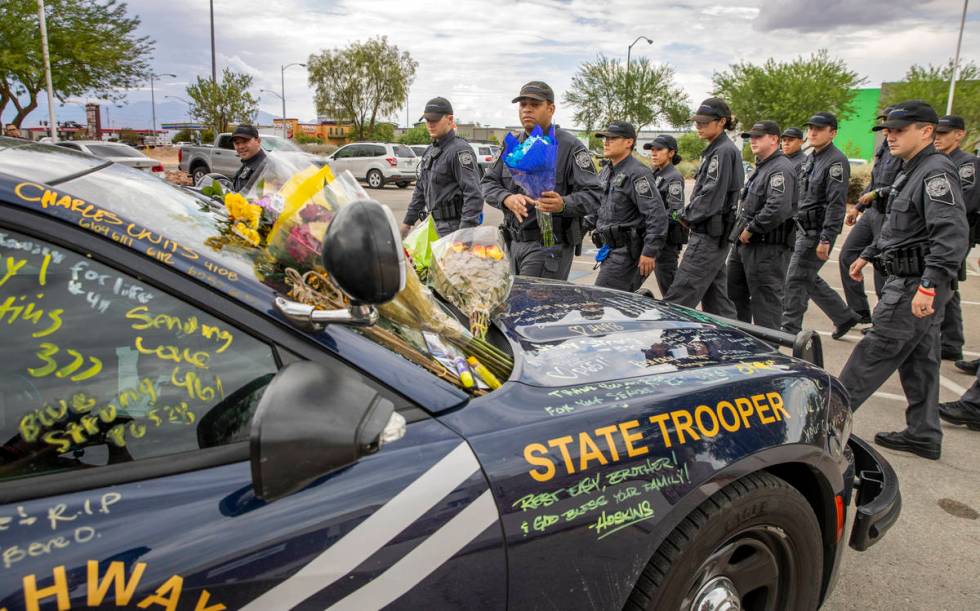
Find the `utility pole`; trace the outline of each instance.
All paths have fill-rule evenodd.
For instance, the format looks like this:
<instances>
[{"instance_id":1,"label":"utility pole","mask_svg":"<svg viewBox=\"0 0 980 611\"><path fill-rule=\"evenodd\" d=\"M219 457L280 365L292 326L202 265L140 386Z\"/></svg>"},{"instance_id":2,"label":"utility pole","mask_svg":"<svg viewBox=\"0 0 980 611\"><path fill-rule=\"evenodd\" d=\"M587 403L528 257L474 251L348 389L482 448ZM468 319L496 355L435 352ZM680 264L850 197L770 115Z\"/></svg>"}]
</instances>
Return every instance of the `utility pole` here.
<instances>
[{"instance_id":1,"label":"utility pole","mask_svg":"<svg viewBox=\"0 0 980 611\"><path fill-rule=\"evenodd\" d=\"M968 5L968 0L964 0L963 12L962 13L958 40L952 70L950 86L946 112L947 115L952 114L953 102L958 71L960 53Z\"/></svg>"},{"instance_id":2,"label":"utility pole","mask_svg":"<svg viewBox=\"0 0 980 611\"><path fill-rule=\"evenodd\" d=\"M151 89L151 103L152 125L152 129L155 135L157 125L155 111L155 103L154 80L157 77L166 76L176 78L176 74L165 73L159 74L155 74L151 71L149 77Z\"/></svg>"},{"instance_id":3,"label":"utility pole","mask_svg":"<svg viewBox=\"0 0 980 611\"><path fill-rule=\"evenodd\" d=\"M210 0L210 27L211 51L212 84L216 84L216 61L215 44L214 21L214 0Z\"/></svg>"},{"instance_id":4,"label":"utility pole","mask_svg":"<svg viewBox=\"0 0 980 611\"><path fill-rule=\"evenodd\" d=\"M47 90L49 122L50 134L53 141L58 141L56 118L54 104L54 97L47 35L45 11L44 0L38 0L38 11L41 37L43 60L45 68L45 73Z\"/></svg>"},{"instance_id":5,"label":"utility pole","mask_svg":"<svg viewBox=\"0 0 980 611\"><path fill-rule=\"evenodd\" d=\"M626 66L626 87L627 89L625 102L627 118L632 121L632 119L629 115L629 109L632 93L630 78L630 68L631 50L634 45L641 40L645 40L649 44L653 44L653 40L641 35L636 38L628 47Z\"/></svg>"},{"instance_id":6,"label":"utility pole","mask_svg":"<svg viewBox=\"0 0 980 611\"><path fill-rule=\"evenodd\" d=\"M281 66L281 94L283 122L282 128L283 134L283 138L287 140L286 115L286 101L285 97L284 74L285 69L294 66L306 67L306 64L297 62Z\"/></svg>"}]
</instances>

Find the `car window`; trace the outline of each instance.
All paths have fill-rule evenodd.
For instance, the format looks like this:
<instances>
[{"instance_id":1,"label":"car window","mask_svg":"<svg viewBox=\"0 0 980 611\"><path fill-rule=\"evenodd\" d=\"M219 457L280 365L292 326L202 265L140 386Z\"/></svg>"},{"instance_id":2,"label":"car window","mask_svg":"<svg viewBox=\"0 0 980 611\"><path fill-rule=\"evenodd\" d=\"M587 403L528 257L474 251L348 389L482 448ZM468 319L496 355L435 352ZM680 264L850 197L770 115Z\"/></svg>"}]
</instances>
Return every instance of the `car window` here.
<instances>
[{"instance_id":1,"label":"car window","mask_svg":"<svg viewBox=\"0 0 980 611\"><path fill-rule=\"evenodd\" d=\"M218 148L234 150L232 138L230 134L220 135L217 144Z\"/></svg>"},{"instance_id":2,"label":"car window","mask_svg":"<svg viewBox=\"0 0 980 611\"><path fill-rule=\"evenodd\" d=\"M293 143L280 137L270 136L261 136L261 145L264 150L269 151L277 151L302 152L302 149Z\"/></svg>"},{"instance_id":3,"label":"car window","mask_svg":"<svg viewBox=\"0 0 980 611\"><path fill-rule=\"evenodd\" d=\"M386 155L386 150L385 146L381 145L376 145L370 144L368 145L362 145L363 151L362 155L368 157L381 157Z\"/></svg>"},{"instance_id":4,"label":"car window","mask_svg":"<svg viewBox=\"0 0 980 611\"><path fill-rule=\"evenodd\" d=\"M24 179L45 183L54 179L87 171L108 163L103 160L75 151L54 145L24 141L0 136L0 171Z\"/></svg>"},{"instance_id":5,"label":"car window","mask_svg":"<svg viewBox=\"0 0 980 611\"><path fill-rule=\"evenodd\" d=\"M492 155L491 149L492 148L484 146L480 146L478 150L478 154L482 156L487 156Z\"/></svg>"},{"instance_id":6,"label":"car window","mask_svg":"<svg viewBox=\"0 0 980 611\"><path fill-rule=\"evenodd\" d=\"M351 146L346 146L339 149L334 153L333 158L336 159L341 159L350 157L351 150Z\"/></svg>"},{"instance_id":7,"label":"car window","mask_svg":"<svg viewBox=\"0 0 980 611\"><path fill-rule=\"evenodd\" d=\"M90 153L98 157L144 157L144 155L129 145L123 144L89 144L87 147Z\"/></svg>"},{"instance_id":8,"label":"car window","mask_svg":"<svg viewBox=\"0 0 980 611\"><path fill-rule=\"evenodd\" d=\"M265 388L277 370L272 348L231 325L127 274L65 249L9 231L0 232L0 319L4 337L0 354L0 481L172 455L248 440L250 421Z\"/></svg>"},{"instance_id":9,"label":"car window","mask_svg":"<svg viewBox=\"0 0 980 611\"><path fill-rule=\"evenodd\" d=\"M79 151L82 149L77 144L65 142L60 142L56 145L71 150Z\"/></svg>"},{"instance_id":10,"label":"car window","mask_svg":"<svg viewBox=\"0 0 980 611\"><path fill-rule=\"evenodd\" d=\"M403 158L415 158L416 156L415 152L408 146L404 145L393 145L394 153L396 157Z\"/></svg>"}]
</instances>

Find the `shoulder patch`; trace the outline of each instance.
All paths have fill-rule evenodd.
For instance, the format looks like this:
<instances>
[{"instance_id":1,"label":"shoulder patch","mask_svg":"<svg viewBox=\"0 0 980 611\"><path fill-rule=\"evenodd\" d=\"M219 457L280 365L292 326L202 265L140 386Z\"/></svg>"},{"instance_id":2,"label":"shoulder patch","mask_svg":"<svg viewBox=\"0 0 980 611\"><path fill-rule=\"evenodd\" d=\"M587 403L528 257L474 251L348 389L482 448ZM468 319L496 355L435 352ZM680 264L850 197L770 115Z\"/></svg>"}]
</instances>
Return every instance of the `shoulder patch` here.
<instances>
[{"instance_id":1,"label":"shoulder patch","mask_svg":"<svg viewBox=\"0 0 980 611\"><path fill-rule=\"evenodd\" d=\"M952 188L946 174L940 174L925 178L925 187L926 193L930 200L952 206L955 202L952 192Z\"/></svg>"},{"instance_id":2,"label":"shoulder patch","mask_svg":"<svg viewBox=\"0 0 980 611\"><path fill-rule=\"evenodd\" d=\"M830 177L838 182L842 182L843 178L843 167L842 162L834 162L830 167L828 172Z\"/></svg>"},{"instance_id":3,"label":"shoulder patch","mask_svg":"<svg viewBox=\"0 0 980 611\"><path fill-rule=\"evenodd\" d=\"M774 193L781 194L785 192L785 177L782 171L773 173L770 177L769 186Z\"/></svg>"},{"instance_id":4,"label":"shoulder patch","mask_svg":"<svg viewBox=\"0 0 980 611\"><path fill-rule=\"evenodd\" d=\"M469 169L475 169L474 157L471 151L464 150L457 153L457 158L460 164L461 165Z\"/></svg>"},{"instance_id":5,"label":"shoulder patch","mask_svg":"<svg viewBox=\"0 0 980 611\"><path fill-rule=\"evenodd\" d=\"M641 196L646 197L650 195L652 190L651 185L646 177L640 177L634 181L634 187L637 193Z\"/></svg>"},{"instance_id":6,"label":"shoulder patch","mask_svg":"<svg viewBox=\"0 0 980 611\"><path fill-rule=\"evenodd\" d=\"M961 165L958 170L959 176L964 186L973 186L975 181L976 167L972 161Z\"/></svg>"},{"instance_id":7,"label":"shoulder patch","mask_svg":"<svg viewBox=\"0 0 980 611\"><path fill-rule=\"evenodd\" d=\"M595 173L595 168L593 164L591 155L589 151L584 149L575 154L574 158L576 165L582 169Z\"/></svg>"},{"instance_id":8,"label":"shoulder patch","mask_svg":"<svg viewBox=\"0 0 980 611\"><path fill-rule=\"evenodd\" d=\"M707 169L707 173L710 178L716 179L718 174L719 162L717 154L711 157L708 163Z\"/></svg>"},{"instance_id":9,"label":"shoulder patch","mask_svg":"<svg viewBox=\"0 0 980 611\"><path fill-rule=\"evenodd\" d=\"M673 196L681 196L683 189L682 184L678 181L674 181L676 182L671 183L669 187L669 194Z\"/></svg>"}]
</instances>

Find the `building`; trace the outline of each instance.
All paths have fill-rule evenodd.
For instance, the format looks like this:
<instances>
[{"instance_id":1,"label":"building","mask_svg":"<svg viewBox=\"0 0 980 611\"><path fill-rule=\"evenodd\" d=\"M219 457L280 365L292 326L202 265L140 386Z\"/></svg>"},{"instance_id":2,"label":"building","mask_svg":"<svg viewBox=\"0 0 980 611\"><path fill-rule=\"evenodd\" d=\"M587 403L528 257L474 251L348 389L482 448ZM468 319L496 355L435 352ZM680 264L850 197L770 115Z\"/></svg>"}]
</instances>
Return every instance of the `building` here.
<instances>
[{"instance_id":1,"label":"building","mask_svg":"<svg viewBox=\"0 0 980 611\"><path fill-rule=\"evenodd\" d=\"M307 137L320 139L324 143L334 144L340 146L349 142L351 133L355 130L352 123L328 118L320 118L317 123L302 123L297 119L288 117L285 121L287 138L295 138L302 134ZM275 133L281 134L283 119L274 119L274 125Z\"/></svg>"}]
</instances>

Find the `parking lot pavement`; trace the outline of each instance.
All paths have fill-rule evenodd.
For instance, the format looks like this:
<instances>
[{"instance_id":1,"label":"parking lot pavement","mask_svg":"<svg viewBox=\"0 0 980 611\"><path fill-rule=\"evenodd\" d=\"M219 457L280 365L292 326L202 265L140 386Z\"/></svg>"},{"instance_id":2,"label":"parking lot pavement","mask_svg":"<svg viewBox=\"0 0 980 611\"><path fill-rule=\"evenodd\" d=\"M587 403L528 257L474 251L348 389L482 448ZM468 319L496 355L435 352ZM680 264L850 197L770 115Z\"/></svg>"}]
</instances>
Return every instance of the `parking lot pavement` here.
<instances>
[{"instance_id":1,"label":"parking lot pavement","mask_svg":"<svg viewBox=\"0 0 980 611\"><path fill-rule=\"evenodd\" d=\"M898 609L963 610L980 608L980 471L980 433L945 424L942 459L935 462L879 447L899 475L903 499L902 515L883 540L866 552L845 551L836 587L823 609L836 610L893 610ZM855 414L854 433L871 442L876 432L904 429L904 394L896 374ZM833 374L839 374L852 349L862 336L857 328L840 341L831 340L832 322L812 304L805 317L805 327L822 332L825 367ZM980 357L980 274L976 268L977 250L971 253L971 273L961 289L967 343L964 352L968 359ZM940 401L955 401L974 378L958 371L950 361L942 362ZM400 222L411 196L411 188L402 191L393 186L368 192L393 208ZM594 250L587 241L582 255L574 261L570 280L585 284L594 283ZM838 247L820 274L832 287L841 288L837 258ZM502 213L487 206L485 224L499 224ZM652 276L644 285L660 295ZM872 290L868 293L872 306L876 301ZM870 277L865 284L872 289ZM843 244L843 235L836 244Z\"/></svg>"}]
</instances>

